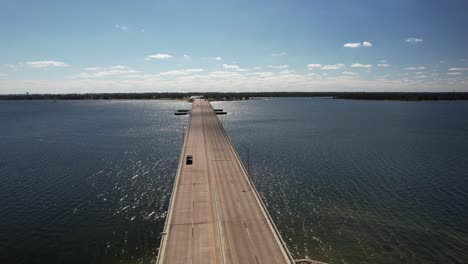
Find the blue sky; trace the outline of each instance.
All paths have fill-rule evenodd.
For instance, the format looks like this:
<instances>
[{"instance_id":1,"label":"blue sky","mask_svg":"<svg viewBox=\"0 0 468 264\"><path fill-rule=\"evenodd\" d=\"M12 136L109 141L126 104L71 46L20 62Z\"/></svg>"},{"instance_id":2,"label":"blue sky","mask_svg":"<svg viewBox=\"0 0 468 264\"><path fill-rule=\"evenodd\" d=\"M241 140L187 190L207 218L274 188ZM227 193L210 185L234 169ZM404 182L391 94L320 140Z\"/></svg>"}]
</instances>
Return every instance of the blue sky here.
<instances>
[{"instance_id":1,"label":"blue sky","mask_svg":"<svg viewBox=\"0 0 468 264\"><path fill-rule=\"evenodd\" d=\"M192 91L468 91L468 1L397 0L393 1L327 1L317 0L295 1L56 1L3 1L0 6L0 93L139 92Z\"/></svg>"}]
</instances>

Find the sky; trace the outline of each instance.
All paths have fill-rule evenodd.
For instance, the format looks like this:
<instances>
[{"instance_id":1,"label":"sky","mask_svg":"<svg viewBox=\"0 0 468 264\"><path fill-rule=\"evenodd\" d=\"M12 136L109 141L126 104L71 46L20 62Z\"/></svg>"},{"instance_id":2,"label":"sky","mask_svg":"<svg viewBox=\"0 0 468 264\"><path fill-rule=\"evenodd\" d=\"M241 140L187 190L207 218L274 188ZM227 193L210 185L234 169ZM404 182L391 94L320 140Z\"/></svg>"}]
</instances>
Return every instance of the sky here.
<instances>
[{"instance_id":1,"label":"sky","mask_svg":"<svg viewBox=\"0 0 468 264\"><path fill-rule=\"evenodd\" d=\"M38 1L0 0L0 94L45 93L163 92L323 91L440 91L444 92L461 91L468 92L468 0L396 0L390 1L368 0L340 0L198 1L90 1L44 0Z\"/></svg>"}]
</instances>

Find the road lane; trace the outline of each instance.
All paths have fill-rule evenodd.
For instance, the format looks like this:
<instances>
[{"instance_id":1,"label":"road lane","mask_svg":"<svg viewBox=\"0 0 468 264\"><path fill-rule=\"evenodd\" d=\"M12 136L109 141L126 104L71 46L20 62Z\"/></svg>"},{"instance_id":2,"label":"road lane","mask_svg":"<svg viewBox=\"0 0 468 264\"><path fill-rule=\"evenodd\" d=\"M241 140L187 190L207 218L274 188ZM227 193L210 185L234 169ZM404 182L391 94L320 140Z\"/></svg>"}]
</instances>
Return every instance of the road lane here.
<instances>
[{"instance_id":1,"label":"road lane","mask_svg":"<svg viewBox=\"0 0 468 264\"><path fill-rule=\"evenodd\" d=\"M193 102L190 122L181 157L184 161L180 163L165 229L167 233L163 239L158 259L160 263L291 263L289 253L282 242L260 200L255 189L251 184L219 120L208 101L198 99ZM193 155L193 165L185 165L185 155Z\"/></svg>"}]
</instances>

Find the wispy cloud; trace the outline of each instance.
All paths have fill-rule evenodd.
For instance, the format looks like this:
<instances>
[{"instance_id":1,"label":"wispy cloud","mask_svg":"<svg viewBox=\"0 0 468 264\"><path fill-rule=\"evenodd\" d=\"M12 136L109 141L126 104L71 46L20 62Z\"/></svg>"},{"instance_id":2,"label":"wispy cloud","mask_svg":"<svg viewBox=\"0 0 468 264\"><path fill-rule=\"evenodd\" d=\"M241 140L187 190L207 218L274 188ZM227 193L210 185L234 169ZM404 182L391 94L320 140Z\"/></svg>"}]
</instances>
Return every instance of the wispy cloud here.
<instances>
[{"instance_id":1,"label":"wispy cloud","mask_svg":"<svg viewBox=\"0 0 468 264\"><path fill-rule=\"evenodd\" d=\"M118 66L106 67L91 67L85 68L85 70L90 71L95 71L112 70L120 70L127 69L131 68L129 66L117 65Z\"/></svg>"},{"instance_id":2,"label":"wispy cloud","mask_svg":"<svg viewBox=\"0 0 468 264\"><path fill-rule=\"evenodd\" d=\"M293 74L294 72L295 71L288 70L284 70L279 72L280 75Z\"/></svg>"},{"instance_id":3,"label":"wispy cloud","mask_svg":"<svg viewBox=\"0 0 468 264\"><path fill-rule=\"evenodd\" d=\"M459 72L447 72L448 75L460 75L463 73Z\"/></svg>"},{"instance_id":4,"label":"wispy cloud","mask_svg":"<svg viewBox=\"0 0 468 264\"><path fill-rule=\"evenodd\" d=\"M222 60L222 58L218 56L218 57L215 58L215 60L220 61Z\"/></svg>"},{"instance_id":5,"label":"wispy cloud","mask_svg":"<svg viewBox=\"0 0 468 264\"><path fill-rule=\"evenodd\" d=\"M3 64L3 66L11 69L16 69L17 67L17 65L9 64Z\"/></svg>"},{"instance_id":6,"label":"wispy cloud","mask_svg":"<svg viewBox=\"0 0 468 264\"><path fill-rule=\"evenodd\" d=\"M370 68L374 66L370 64L362 64L358 63L355 63L351 64L351 67L356 68Z\"/></svg>"},{"instance_id":7,"label":"wispy cloud","mask_svg":"<svg viewBox=\"0 0 468 264\"><path fill-rule=\"evenodd\" d=\"M112 76L131 74L134 74L140 72L130 68L129 66L117 65L118 66L104 67L89 67L84 69L87 71L76 75L71 76L67 77L73 79L80 78L100 78Z\"/></svg>"},{"instance_id":8,"label":"wispy cloud","mask_svg":"<svg viewBox=\"0 0 468 264\"><path fill-rule=\"evenodd\" d=\"M372 47L373 45L373 44L367 41L365 41L361 43L360 42L354 43L347 43L343 45L343 46L347 48L351 48L368 47Z\"/></svg>"},{"instance_id":9,"label":"wispy cloud","mask_svg":"<svg viewBox=\"0 0 468 264\"><path fill-rule=\"evenodd\" d=\"M123 30L127 30L127 27L126 26L122 26L122 25L117 24L116 23L115 28Z\"/></svg>"},{"instance_id":10,"label":"wispy cloud","mask_svg":"<svg viewBox=\"0 0 468 264\"><path fill-rule=\"evenodd\" d=\"M169 59L173 57L172 55L168 54L161 54L159 53L157 54L150 55L146 58L149 59Z\"/></svg>"},{"instance_id":11,"label":"wispy cloud","mask_svg":"<svg viewBox=\"0 0 468 264\"><path fill-rule=\"evenodd\" d=\"M403 68L406 70L425 70L426 68L427 67L419 66L417 67L411 67Z\"/></svg>"},{"instance_id":12,"label":"wispy cloud","mask_svg":"<svg viewBox=\"0 0 468 264\"><path fill-rule=\"evenodd\" d=\"M468 71L468 68L449 68L451 69L447 69L450 71Z\"/></svg>"},{"instance_id":13,"label":"wispy cloud","mask_svg":"<svg viewBox=\"0 0 468 264\"><path fill-rule=\"evenodd\" d=\"M247 73L247 75L254 75L260 77L268 77L273 76L273 73L271 72L253 72L251 73Z\"/></svg>"},{"instance_id":14,"label":"wispy cloud","mask_svg":"<svg viewBox=\"0 0 468 264\"><path fill-rule=\"evenodd\" d=\"M344 71L346 72L342 72L342 74L347 75L356 75L358 74L354 72Z\"/></svg>"},{"instance_id":15,"label":"wispy cloud","mask_svg":"<svg viewBox=\"0 0 468 264\"><path fill-rule=\"evenodd\" d=\"M408 37L410 38L405 39L405 42L410 43L419 43L424 41L424 39L420 38L412 37Z\"/></svg>"},{"instance_id":16,"label":"wispy cloud","mask_svg":"<svg viewBox=\"0 0 468 264\"><path fill-rule=\"evenodd\" d=\"M378 67L388 67L391 65L384 63L380 63L382 64L377 64Z\"/></svg>"},{"instance_id":17,"label":"wispy cloud","mask_svg":"<svg viewBox=\"0 0 468 264\"><path fill-rule=\"evenodd\" d=\"M417 76L387 79L378 77L373 80L366 77L361 78L357 75L340 74L335 76L335 74L324 75L311 72L304 74L295 73L273 74L269 73L252 75L236 71L216 71L202 74L190 74L170 77L151 74L130 74L110 75L106 78L99 78L95 77L89 78L68 78L64 80L10 80L6 78L0 78L0 93L17 93L17 91L28 91L36 93L71 93L79 91L83 93L92 92L144 92L149 90L160 92L172 91L176 92L189 91L237 91L241 92L254 90L259 91L302 91L361 91L365 90L380 91L441 91L441 87L445 90L459 89L466 86L468 79L461 75L448 75L444 72L445 80L436 80L429 82L422 82ZM87 74L95 74L97 73L88 71Z\"/></svg>"},{"instance_id":18,"label":"wispy cloud","mask_svg":"<svg viewBox=\"0 0 468 264\"><path fill-rule=\"evenodd\" d=\"M238 65L234 65L224 64L221 66L226 69L239 70L240 70L240 67Z\"/></svg>"},{"instance_id":19,"label":"wispy cloud","mask_svg":"<svg viewBox=\"0 0 468 264\"><path fill-rule=\"evenodd\" d=\"M200 68L195 68L197 69L190 69L174 70L163 72L160 73L161 76L173 76L186 75L198 72L200 72L204 71L204 70Z\"/></svg>"},{"instance_id":20,"label":"wispy cloud","mask_svg":"<svg viewBox=\"0 0 468 264\"><path fill-rule=\"evenodd\" d=\"M266 66L269 68L280 69L284 69L289 68L289 65L282 65L274 66L276 65L272 65L270 66Z\"/></svg>"},{"instance_id":21,"label":"wispy cloud","mask_svg":"<svg viewBox=\"0 0 468 264\"><path fill-rule=\"evenodd\" d=\"M343 64L335 64L333 65L325 65L322 67L320 68L323 70L337 70L342 68L346 66Z\"/></svg>"},{"instance_id":22,"label":"wispy cloud","mask_svg":"<svg viewBox=\"0 0 468 264\"><path fill-rule=\"evenodd\" d=\"M237 78L244 76L240 74L235 72L227 71L213 71L208 74L208 77L213 78L223 78L221 79Z\"/></svg>"},{"instance_id":23,"label":"wispy cloud","mask_svg":"<svg viewBox=\"0 0 468 264\"><path fill-rule=\"evenodd\" d=\"M279 52L281 53L276 53L270 54L275 57L276 57L288 55L287 54L286 52Z\"/></svg>"},{"instance_id":24,"label":"wispy cloud","mask_svg":"<svg viewBox=\"0 0 468 264\"><path fill-rule=\"evenodd\" d=\"M246 69L241 68L237 65L233 64L222 64L222 67L225 69L240 71L246 71Z\"/></svg>"},{"instance_id":25,"label":"wispy cloud","mask_svg":"<svg viewBox=\"0 0 468 264\"><path fill-rule=\"evenodd\" d=\"M111 67L111 69L127 69L131 67L128 66L119 65Z\"/></svg>"},{"instance_id":26,"label":"wispy cloud","mask_svg":"<svg viewBox=\"0 0 468 264\"><path fill-rule=\"evenodd\" d=\"M26 62L25 64L31 67L35 68L39 68L56 67L68 67L69 65L63 62L57 61L47 60L49 61L34 61Z\"/></svg>"},{"instance_id":27,"label":"wispy cloud","mask_svg":"<svg viewBox=\"0 0 468 264\"><path fill-rule=\"evenodd\" d=\"M185 54L183 55L184 59L190 59L191 57L189 55Z\"/></svg>"},{"instance_id":28,"label":"wispy cloud","mask_svg":"<svg viewBox=\"0 0 468 264\"><path fill-rule=\"evenodd\" d=\"M308 64L307 67L309 70L312 70L316 68L320 68L323 66L320 64Z\"/></svg>"}]
</instances>

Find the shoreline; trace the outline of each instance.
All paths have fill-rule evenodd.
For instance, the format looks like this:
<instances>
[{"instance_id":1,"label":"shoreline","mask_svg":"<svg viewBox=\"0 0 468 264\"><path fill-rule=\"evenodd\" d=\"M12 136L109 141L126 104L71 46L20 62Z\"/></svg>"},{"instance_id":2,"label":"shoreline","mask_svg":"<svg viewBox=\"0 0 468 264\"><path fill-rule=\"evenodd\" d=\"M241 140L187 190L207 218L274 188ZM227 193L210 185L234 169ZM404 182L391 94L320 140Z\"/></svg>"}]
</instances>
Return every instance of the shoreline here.
<instances>
[{"instance_id":1,"label":"shoreline","mask_svg":"<svg viewBox=\"0 0 468 264\"><path fill-rule=\"evenodd\" d=\"M204 98L213 101L233 101L256 100L263 98L288 97L292 98L297 97L324 98L335 99L362 100L372 100L379 101L383 100L400 101L439 101L468 100L468 92L379 92L256 92L234 93L211 93L213 92L201 93L195 93L99 93L77 94L12 94L0 95L0 100L171 100L190 101L196 98Z\"/></svg>"}]
</instances>

